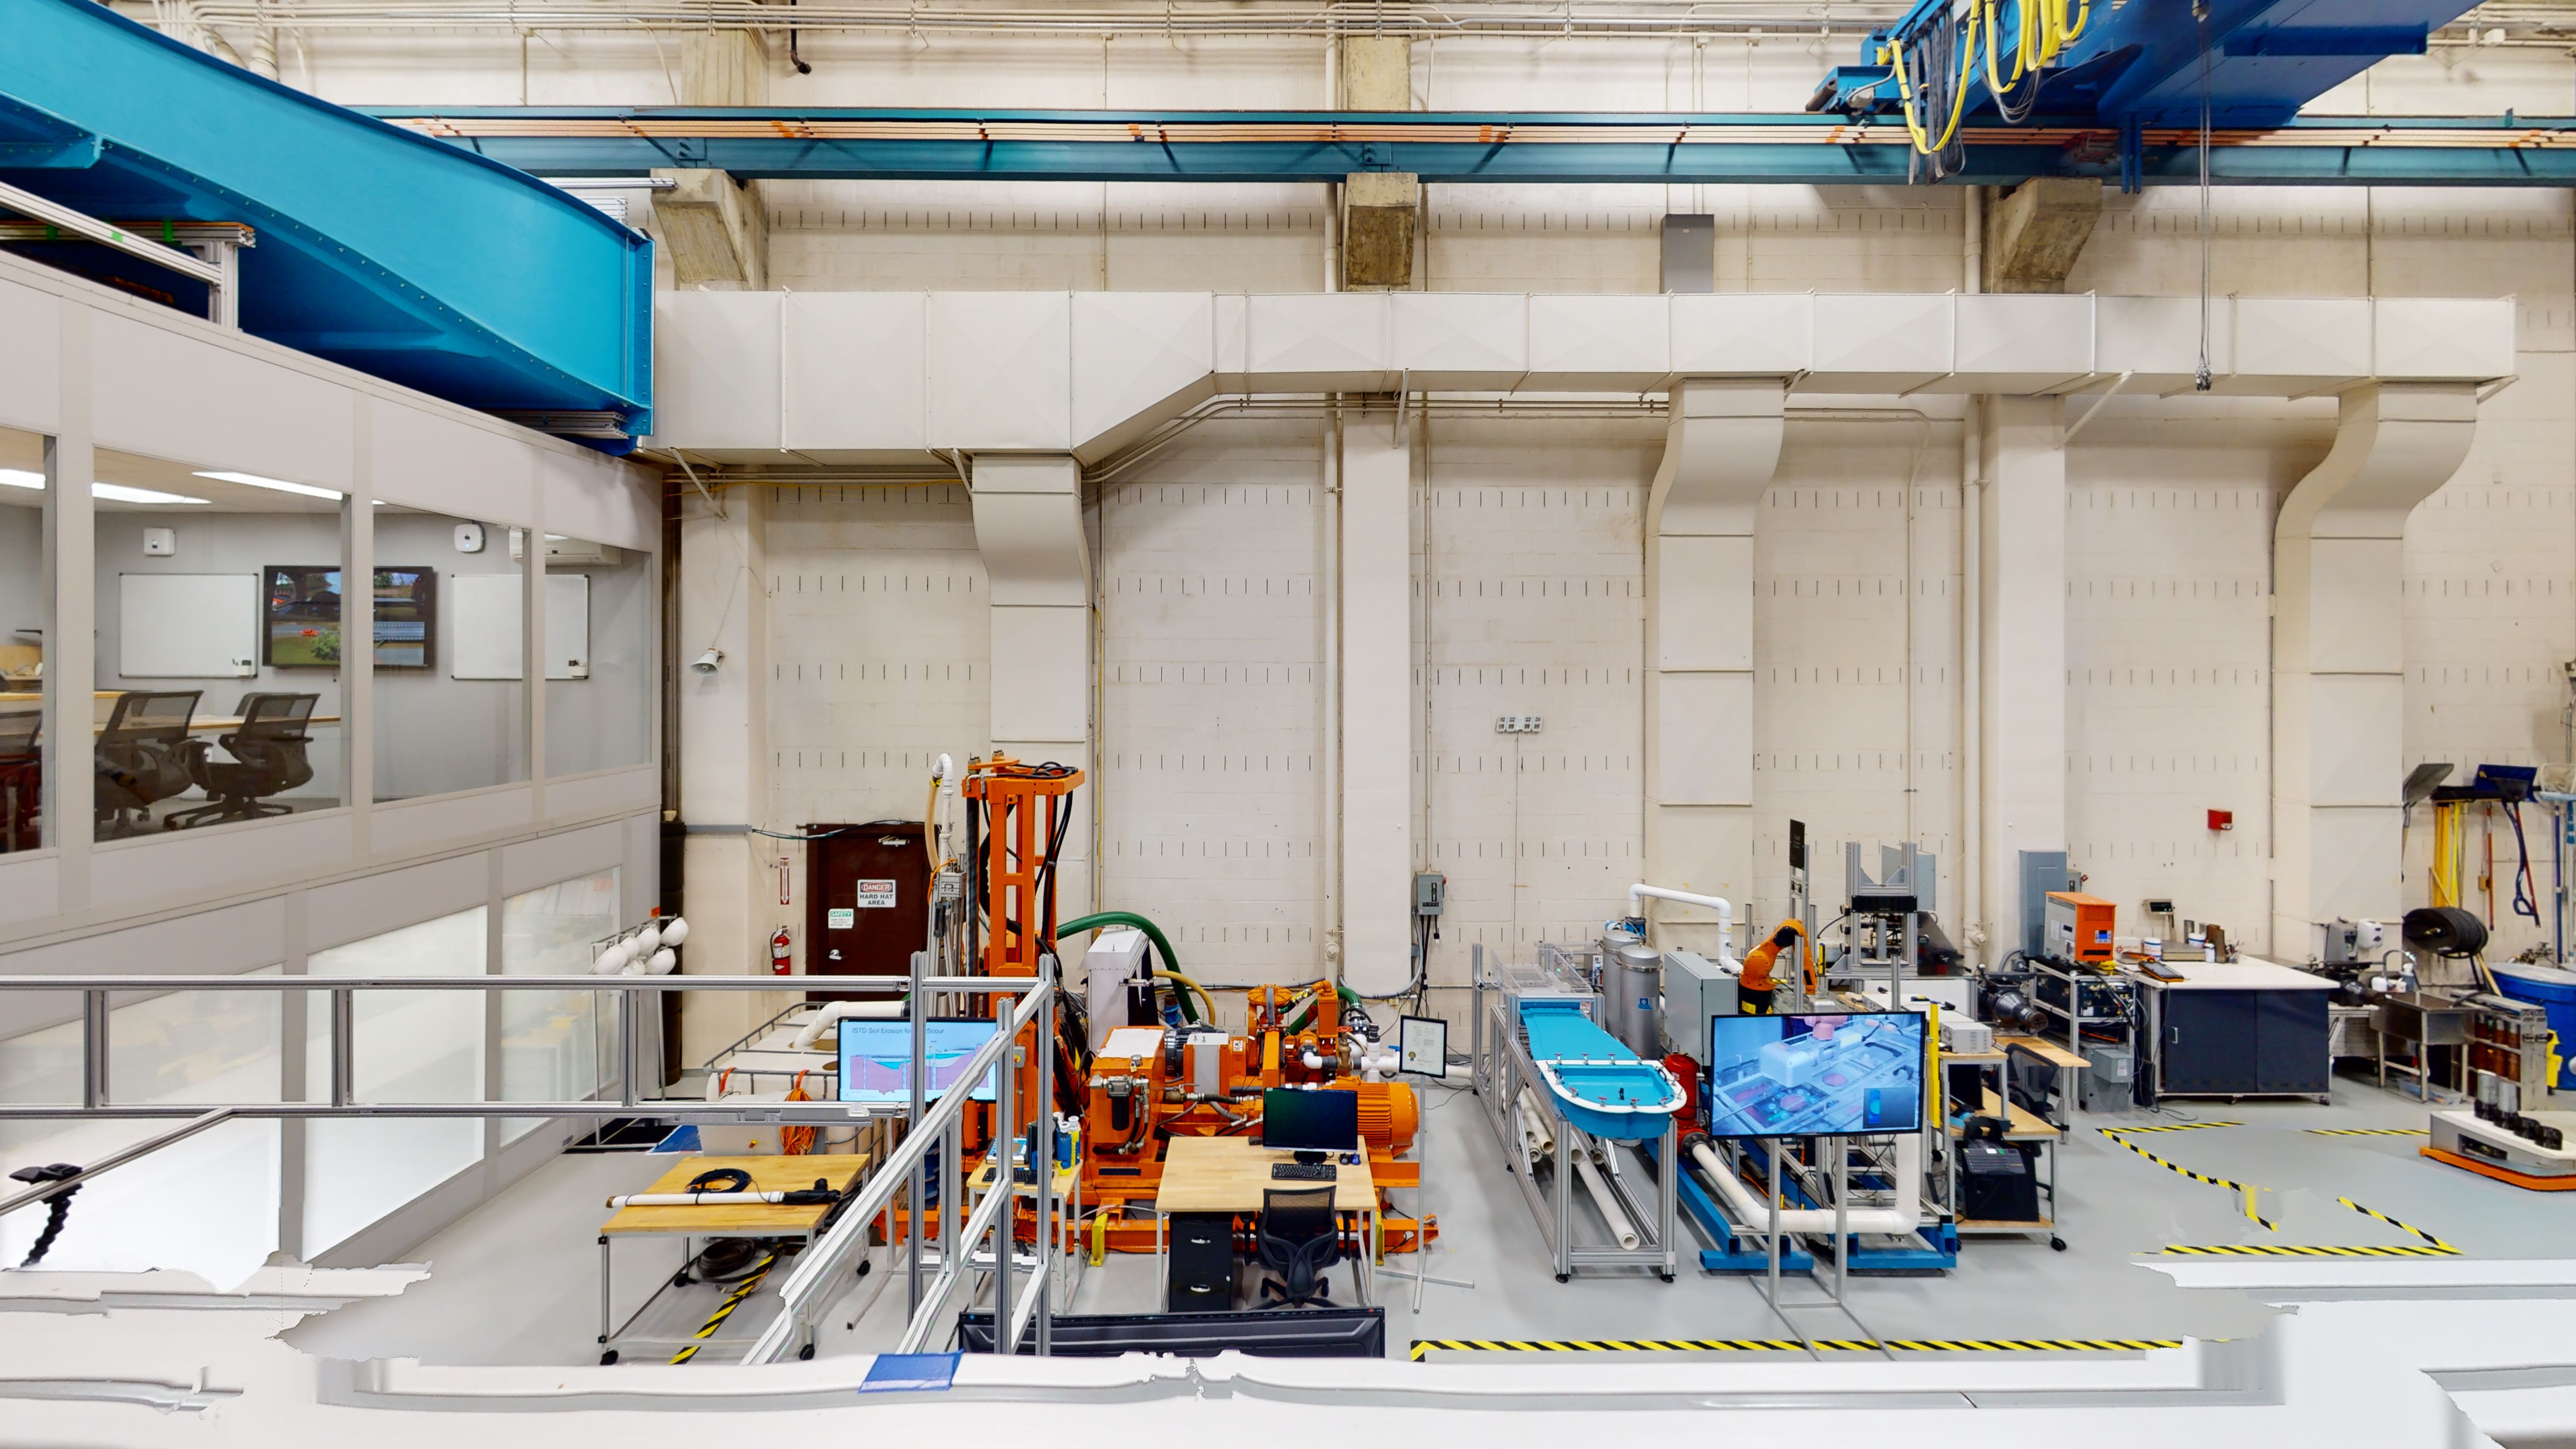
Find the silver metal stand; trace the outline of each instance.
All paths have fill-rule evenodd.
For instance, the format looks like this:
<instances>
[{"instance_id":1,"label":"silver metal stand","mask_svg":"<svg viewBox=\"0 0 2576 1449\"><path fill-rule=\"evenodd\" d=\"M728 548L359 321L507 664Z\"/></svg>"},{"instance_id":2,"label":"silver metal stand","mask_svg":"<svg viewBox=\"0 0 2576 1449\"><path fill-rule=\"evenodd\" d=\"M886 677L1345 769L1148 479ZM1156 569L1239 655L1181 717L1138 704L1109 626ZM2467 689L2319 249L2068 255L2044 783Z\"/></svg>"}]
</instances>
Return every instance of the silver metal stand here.
<instances>
[{"instance_id":1,"label":"silver metal stand","mask_svg":"<svg viewBox=\"0 0 2576 1449\"><path fill-rule=\"evenodd\" d=\"M1840 1138L1814 1139L1831 1144L1830 1185L1834 1201L1833 1266L1826 1299L1784 1302L1781 1296L1781 1138L1764 1138L1763 1143L1768 1171L1768 1211L1766 1261L1766 1300L1773 1313L1797 1338L1812 1356L1818 1356L1813 1340L1788 1315L1790 1310L1831 1309L1841 1314L1884 1356L1892 1360L1895 1355L1848 1305L1849 1248L1848 1141ZM1811 1266L1810 1280L1827 1284Z\"/></svg>"},{"instance_id":2,"label":"silver metal stand","mask_svg":"<svg viewBox=\"0 0 2576 1449\"><path fill-rule=\"evenodd\" d=\"M1678 1122L1668 1116L1658 1141L1653 1210L1630 1193L1627 1176L1616 1169L1614 1144L1601 1181L1639 1234L1638 1248L1579 1241L1574 1201L1576 1129L1554 1113L1552 1094L1546 1090L1517 1024L1501 1020L1504 999L1498 992L1489 997L1478 951L1475 1084L1484 1112L1502 1147L1511 1173L1549 1246L1552 1270L1560 1282L1569 1281L1575 1271L1592 1268L1648 1268L1670 1283L1678 1270ZM1554 1179L1543 1192L1538 1180L1541 1163L1533 1159L1512 1118L1523 1089L1555 1118L1555 1150L1544 1164Z\"/></svg>"}]
</instances>

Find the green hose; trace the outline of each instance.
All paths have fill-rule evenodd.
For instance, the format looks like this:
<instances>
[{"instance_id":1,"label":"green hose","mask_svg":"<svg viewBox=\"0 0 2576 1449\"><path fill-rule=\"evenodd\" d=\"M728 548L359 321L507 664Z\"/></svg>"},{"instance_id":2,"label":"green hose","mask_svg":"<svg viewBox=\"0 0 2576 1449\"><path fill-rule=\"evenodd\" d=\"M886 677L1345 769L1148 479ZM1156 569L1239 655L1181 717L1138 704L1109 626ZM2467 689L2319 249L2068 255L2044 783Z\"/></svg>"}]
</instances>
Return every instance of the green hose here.
<instances>
[{"instance_id":1,"label":"green hose","mask_svg":"<svg viewBox=\"0 0 2576 1449\"><path fill-rule=\"evenodd\" d=\"M1316 1007L1311 1001L1294 1022L1283 1028L1287 1033L1292 1035L1302 1030L1311 1019ZM1351 1007L1364 1010L1359 995L1345 984L1334 983L1336 994Z\"/></svg>"},{"instance_id":2,"label":"green hose","mask_svg":"<svg viewBox=\"0 0 2576 1449\"><path fill-rule=\"evenodd\" d=\"M1104 911L1061 923L1055 928L1058 936L1092 930L1107 926L1129 926L1142 930L1159 953L1165 973L1178 973L1179 965L1176 953L1157 925L1142 915L1123 911ZM1187 988L1175 992L1185 1020L1194 1023L1199 1019Z\"/></svg>"}]
</instances>

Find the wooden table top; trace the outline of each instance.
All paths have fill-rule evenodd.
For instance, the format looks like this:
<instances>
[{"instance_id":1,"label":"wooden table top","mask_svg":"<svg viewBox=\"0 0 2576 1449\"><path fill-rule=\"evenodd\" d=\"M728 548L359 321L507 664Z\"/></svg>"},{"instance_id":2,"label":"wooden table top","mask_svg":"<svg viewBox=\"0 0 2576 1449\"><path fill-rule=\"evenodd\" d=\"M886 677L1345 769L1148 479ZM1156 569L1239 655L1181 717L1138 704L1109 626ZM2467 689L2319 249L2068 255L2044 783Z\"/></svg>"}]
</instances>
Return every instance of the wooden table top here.
<instances>
[{"instance_id":1,"label":"wooden table top","mask_svg":"<svg viewBox=\"0 0 2576 1449\"><path fill-rule=\"evenodd\" d=\"M1272 1164L1294 1160L1289 1150L1262 1148L1253 1138L1175 1136L1168 1145L1155 1204L1159 1212L1259 1212L1267 1191L1310 1189L1324 1184L1275 1180L1269 1175ZM1374 1208L1377 1196L1364 1151L1357 1166L1339 1162L1337 1153L1334 1207L1342 1211L1362 1211Z\"/></svg>"},{"instance_id":2,"label":"wooden table top","mask_svg":"<svg viewBox=\"0 0 2576 1449\"><path fill-rule=\"evenodd\" d=\"M617 1210L600 1229L602 1235L645 1234L707 1236L790 1236L810 1234L830 1210L830 1205L762 1205L629 1206ZM693 1177L720 1168L740 1168L752 1174L752 1191L808 1190L818 1177L844 1193L854 1188L870 1159L868 1154L838 1154L734 1156L684 1156L643 1192L684 1193Z\"/></svg>"},{"instance_id":3,"label":"wooden table top","mask_svg":"<svg viewBox=\"0 0 2576 1449\"><path fill-rule=\"evenodd\" d=\"M2056 1139L2061 1135L2057 1129L2017 1104L1999 1101L1992 1090L1983 1092L1982 1115L2003 1118L2006 1123L2004 1138L2009 1141L2044 1140ZM1952 1124L1949 1130L1954 1139L1964 1135L1964 1125Z\"/></svg>"},{"instance_id":4,"label":"wooden table top","mask_svg":"<svg viewBox=\"0 0 2576 1449\"><path fill-rule=\"evenodd\" d=\"M1999 1047L2019 1048L2030 1052L2052 1065L2077 1070L2088 1069L2089 1063L2085 1058L2058 1045L2037 1037L2024 1035L1999 1035L1995 1039Z\"/></svg>"}]
</instances>

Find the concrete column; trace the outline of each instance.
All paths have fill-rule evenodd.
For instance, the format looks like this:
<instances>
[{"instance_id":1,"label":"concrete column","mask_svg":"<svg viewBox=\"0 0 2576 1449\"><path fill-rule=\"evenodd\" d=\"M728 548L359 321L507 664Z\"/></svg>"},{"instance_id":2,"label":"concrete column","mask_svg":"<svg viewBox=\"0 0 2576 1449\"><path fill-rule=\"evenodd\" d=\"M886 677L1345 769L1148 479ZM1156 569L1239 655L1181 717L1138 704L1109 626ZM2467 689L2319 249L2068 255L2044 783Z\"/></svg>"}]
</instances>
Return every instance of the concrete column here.
<instances>
[{"instance_id":1,"label":"concrete column","mask_svg":"<svg viewBox=\"0 0 2576 1449\"><path fill-rule=\"evenodd\" d=\"M1411 975L1412 773L1411 444L1386 398L1349 417L1342 433L1338 611L1341 623L1340 742L1341 761L1343 981L1364 993L1400 991Z\"/></svg>"},{"instance_id":2,"label":"concrete column","mask_svg":"<svg viewBox=\"0 0 2576 1449\"><path fill-rule=\"evenodd\" d=\"M1644 533L1646 584L1646 876L1649 883L1746 902L1753 881L1753 540L1756 509L1776 470L1784 428L1785 383L1773 379L1685 380L1674 387L1667 448L1652 485ZM1652 902L1659 944L1708 952L1742 945L1718 940L1713 912Z\"/></svg>"},{"instance_id":3,"label":"concrete column","mask_svg":"<svg viewBox=\"0 0 2576 1449\"><path fill-rule=\"evenodd\" d=\"M2337 435L2328 456L2289 492L2276 522L2273 702L2274 898L2271 951L2293 960L2320 949L2317 925L2342 917L2392 920L2405 909L2400 887L2403 753L2402 539L2407 516L2456 472L2473 439L2477 403L2469 385L2387 384L2365 386L2342 395Z\"/></svg>"},{"instance_id":4,"label":"concrete column","mask_svg":"<svg viewBox=\"0 0 2576 1449\"><path fill-rule=\"evenodd\" d=\"M652 204L652 231L671 257L676 285L759 290L767 288L768 237L763 186L759 181L739 182L728 173L703 167L654 170L655 178L671 180L676 188L657 197ZM711 30L680 39L677 85L681 105L755 108L768 104L768 55L760 33L742 30Z\"/></svg>"},{"instance_id":5,"label":"concrete column","mask_svg":"<svg viewBox=\"0 0 2576 1449\"><path fill-rule=\"evenodd\" d=\"M995 750L1031 762L1051 760L1091 770L1091 573L1083 522L1079 462L1068 455L975 456L970 470L977 542L990 580L991 676L991 733ZM1074 814L1055 875L1059 920L1091 910L1091 799L1097 783L1087 783L1072 795Z\"/></svg>"},{"instance_id":6,"label":"concrete column","mask_svg":"<svg viewBox=\"0 0 2576 1449\"><path fill-rule=\"evenodd\" d=\"M683 496L680 532L679 709L682 819L692 830L684 842L682 911L693 927L684 961L690 974L766 973L772 848L745 828L792 829L797 823L770 822L766 688L769 674L766 545L769 492L745 487L719 494L721 513L692 489ZM783 1004L777 998L727 993L684 996L682 1055L687 1062L700 1062ZM723 653L718 669L705 674L689 666L710 646Z\"/></svg>"},{"instance_id":7,"label":"concrete column","mask_svg":"<svg viewBox=\"0 0 2576 1449\"><path fill-rule=\"evenodd\" d=\"M2066 593L2067 589L2065 463L2060 441L2061 400L2051 397L1994 397L1985 411L1983 448L1990 478L1980 521L1980 725L1986 850L1981 873L1986 900L1975 918L1997 923L2007 936L1989 949L1997 956L2019 945L2016 900L2018 851L2066 849L2067 833Z\"/></svg>"}]
</instances>

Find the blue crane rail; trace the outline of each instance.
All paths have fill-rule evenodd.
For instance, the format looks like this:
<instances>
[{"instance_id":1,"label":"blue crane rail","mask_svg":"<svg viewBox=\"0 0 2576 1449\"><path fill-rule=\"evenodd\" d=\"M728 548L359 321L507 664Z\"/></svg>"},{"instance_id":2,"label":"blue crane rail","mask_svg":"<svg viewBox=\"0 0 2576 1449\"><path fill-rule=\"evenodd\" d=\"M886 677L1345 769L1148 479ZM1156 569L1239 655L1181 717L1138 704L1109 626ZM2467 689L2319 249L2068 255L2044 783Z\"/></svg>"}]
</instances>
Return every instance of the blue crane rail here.
<instances>
[{"instance_id":1,"label":"blue crane rail","mask_svg":"<svg viewBox=\"0 0 2576 1449\"><path fill-rule=\"evenodd\" d=\"M239 257L242 330L471 407L538 421L573 419L560 428L620 452L650 428L652 243L588 205L513 169L307 95L218 60L87 0L0 0L0 179L92 216L130 223L235 222L253 228L258 243ZM143 262L46 254L44 260L186 306L185 285Z\"/></svg>"},{"instance_id":2,"label":"blue crane rail","mask_svg":"<svg viewBox=\"0 0 2576 1449\"><path fill-rule=\"evenodd\" d=\"M525 171L571 177L637 176L656 168L719 168L741 178L1263 183L1331 181L1359 171L1409 172L1439 183L1666 183L1886 185L1917 179L1919 168L1903 125L1833 113L1483 113L995 111L864 109L513 107L374 108L371 115ZM2505 117L2298 117L2277 125L2212 132L2211 179L2225 185L2576 186L2576 121ZM2027 126L1966 128L1967 166L1944 180L1959 184L2015 184L2036 176L2098 177L2127 187L2198 182L2197 128L2051 124L2044 119Z\"/></svg>"}]
</instances>

